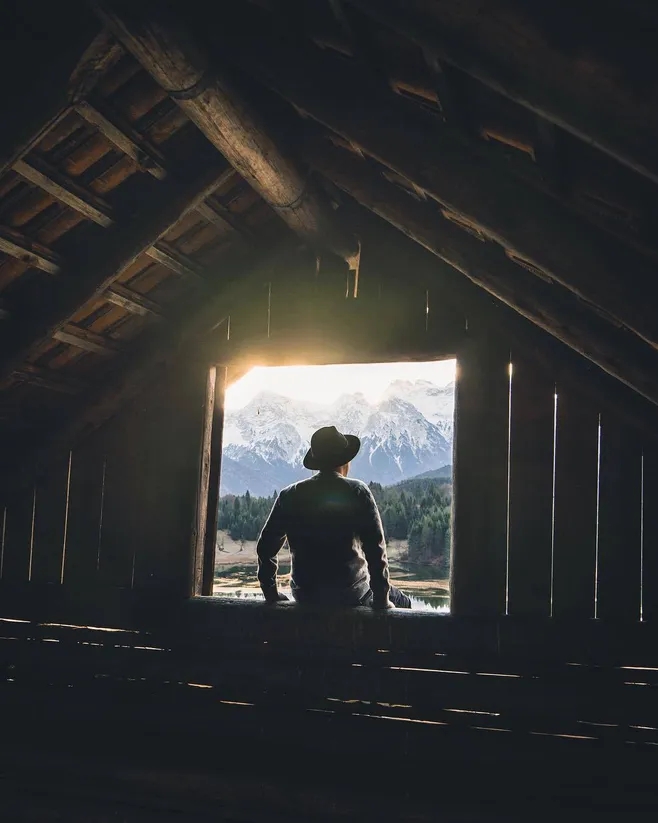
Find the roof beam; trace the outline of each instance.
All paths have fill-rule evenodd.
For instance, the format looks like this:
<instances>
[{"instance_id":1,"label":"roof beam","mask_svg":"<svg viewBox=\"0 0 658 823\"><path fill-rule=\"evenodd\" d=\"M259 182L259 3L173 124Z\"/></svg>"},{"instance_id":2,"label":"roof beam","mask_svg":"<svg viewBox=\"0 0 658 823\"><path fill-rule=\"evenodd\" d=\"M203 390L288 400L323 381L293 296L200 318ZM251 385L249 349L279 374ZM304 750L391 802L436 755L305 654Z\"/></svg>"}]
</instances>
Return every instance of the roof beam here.
<instances>
[{"instance_id":1,"label":"roof beam","mask_svg":"<svg viewBox=\"0 0 658 823\"><path fill-rule=\"evenodd\" d=\"M646 110L650 103L639 100L623 66L611 55L605 55L607 65L592 70L592 58L597 64L603 60L595 45L582 42L579 50L566 53L553 46L527 3L524 10L510 0L454 3L450 0L425 0L410 7L404 0L347 0L378 22L394 30L493 89L606 153L640 174L658 182L658 159L653 151L657 136L655 114ZM570 26L566 18L562 25Z\"/></svg>"},{"instance_id":2,"label":"roof beam","mask_svg":"<svg viewBox=\"0 0 658 823\"><path fill-rule=\"evenodd\" d=\"M28 26L24 21L10 21L18 24L13 27L7 24L7 17L17 16L7 3L3 9L3 46L0 64L8 81L3 94L3 110L12 112L12 117L4 117L0 131L0 176L17 161L33 149L48 131L62 119L69 110L68 87L69 79L89 43L99 30L98 22L81 7L76 19L76 25L72 25L68 15L63 15L59 9L43 7L38 15L31 14ZM28 10L28 4L13 4L19 14Z\"/></svg>"},{"instance_id":3,"label":"roof beam","mask_svg":"<svg viewBox=\"0 0 658 823\"><path fill-rule=\"evenodd\" d=\"M54 332L53 337L57 341L68 344L75 347L104 356L112 356L121 350L121 346L105 337L90 330L71 324L67 324Z\"/></svg>"},{"instance_id":4,"label":"roof beam","mask_svg":"<svg viewBox=\"0 0 658 823\"><path fill-rule=\"evenodd\" d=\"M209 63L207 56L179 20L169 14L162 5L155 2L134 3L94 0L92 6L102 21L166 91L213 144L292 229L313 245L330 248L343 257L352 259L359 249L355 239L339 225L327 199L264 126L259 115L243 97L235 81L219 74Z\"/></svg>"},{"instance_id":5,"label":"roof beam","mask_svg":"<svg viewBox=\"0 0 658 823\"><path fill-rule=\"evenodd\" d=\"M107 301L124 309L133 314L146 317L154 317L158 319L162 319L162 310L158 303L143 295L118 283L115 283L109 287L104 296Z\"/></svg>"},{"instance_id":6,"label":"roof beam","mask_svg":"<svg viewBox=\"0 0 658 823\"><path fill-rule=\"evenodd\" d=\"M431 201L422 202L406 195L385 180L383 176L342 150L306 141L306 159L334 184L447 263L470 280L561 341L654 403L658 404L658 353L624 330L617 329L592 314L585 305L567 292L541 280L507 258L495 244L480 241L444 217Z\"/></svg>"},{"instance_id":7,"label":"roof beam","mask_svg":"<svg viewBox=\"0 0 658 823\"><path fill-rule=\"evenodd\" d=\"M239 216L233 213L228 207L221 203L215 197L209 199L197 209L198 213L209 222L215 224L222 226L228 225L245 239L253 241L256 240L256 235Z\"/></svg>"},{"instance_id":8,"label":"roof beam","mask_svg":"<svg viewBox=\"0 0 658 823\"><path fill-rule=\"evenodd\" d=\"M383 93L368 75L310 44L294 39L283 29L275 28L270 17L259 20L255 6L249 9L249 37L236 40L228 27L215 35L221 39L221 53L302 110L426 192L456 214L478 226L481 231L549 277L639 335L653 346L658 348L658 319L655 314L655 267L602 231L569 213L553 197L510 175L507 169L493 159L485 146L475 147L453 129L440 127L436 120L399 97ZM232 9L231 24L238 26L240 9Z\"/></svg>"},{"instance_id":9,"label":"roof beam","mask_svg":"<svg viewBox=\"0 0 658 823\"><path fill-rule=\"evenodd\" d=\"M213 294L199 295L195 303L175 318L170 325L162 325L155 334L118 356L112 364L116 366L111 375L97 385L76 412L65 420L63 427L49 433L44 441L35 443L33 438L26 446L44 462L65 443L69 448L82 436L101 425L127 403L145 390L145 381L162 367L180 358L185 358L189 362L200 357L200 342L217 328L240 303L249 297L255 283L263 283L280 266L296 262L298 254L298 243L287 238L283 243L267 249L257 250L250 246L239 246L225 259L226 275L222 282L222 288ZM22 462L0 477L0 486L4 477L10 477L13 486L31 479L28 461L24 452L18 449Z\"/></svg>"},{"instance_id":10,"label":"roof beam","mask_svg":"<svg viewBox=\"0 0 658 823\"><path fill-rule=\"evenodd\" d=\"M104 227L110 226L113 221L109 204L101 198L81 186L65 174L61 173L44 159L34 153L24 159L17 161L13 167L16 172L60 201L90 220Z\"/></svg>"},{"instance_id":11,"label":"roof beam","mask_svg":"<svg viewBox=\"0 0 658 823\"><path fill-rule=\"evenodd\" d=\"M93 94L90 98L78 101L75 105L76 112L86 121L98 129L105 137L111 143L120 151L135 161L141 169L149 173L157 179L164 179L167 173L165 159L161 152L143 135L139 132L106 102Z\"/></svg>"},{"instance_id":12,"label":"roof beam","mask_svg":"<svg viewBox=\"0 0 658 823\"><path fill-rule=\"evenodd\" d=\"M145 252L149 257L177 274L197 280L203 280L202 268L197 265L190 257L178 251L172 246L164 241L160 241Z\"/></svg>"},{"instance_id":13,"label":"roof beam","mask_svg":"<svg viewBox=\"0 0 658 823\"><path fill-rule=\"evenodd\" d=\"M201 202L212 193L221 182L225 169L218 160L217 165L205 163L202 170L182 181L167 178L140 208L142 219L115 226L102 233L92 248L76 261L71 260L67 268L68 289L57 292L52 301L28 319L4 322L0 334L0 376L17 368L41 340L52 336L85 303L94 298L102 299L109 286L139 257L186 214L196 209Z\"/></svg>"},{"instance_id":14,"label":"roof beam","mask_svg":"<svg viewBox=\"0 0 658 823\"><path fill-rule=\"evenodd\" d=\"M36 241L29 239L21 231L4 226L0 226L0 251L20 260L28 265L39 269L50 274L56 274L60 271L62 262L58 255L50 249Z\"/></svg>"},{"instance_id":15,"label":"roof beam","mask_svg":"<svg viewBox=\"0 0 658 823\"><path fill-rule=\"evenodd\" d=\"M63 376L56 371L30 364L24 364L21 368L16 370L12 373L12 377L17 381L26 383L55 392L69 394L78 394L85 388L85 384L82 382L73 378Z\"/></svg>"}]
</instances>

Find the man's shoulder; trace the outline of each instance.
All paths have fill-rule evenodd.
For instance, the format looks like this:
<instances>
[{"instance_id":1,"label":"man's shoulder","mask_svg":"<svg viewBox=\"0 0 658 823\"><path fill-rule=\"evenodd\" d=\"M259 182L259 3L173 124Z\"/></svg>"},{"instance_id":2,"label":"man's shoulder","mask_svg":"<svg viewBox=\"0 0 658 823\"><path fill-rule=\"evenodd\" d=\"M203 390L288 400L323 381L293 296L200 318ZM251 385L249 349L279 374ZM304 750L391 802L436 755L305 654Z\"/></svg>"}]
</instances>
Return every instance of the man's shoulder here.
<instances>
[{"instance_id":1,"label":"man's shoulder","mask_svg":"<svg viewBox=\"0 0 658 823\"><path fill-rule=\"evenodd\" d=\"M342 478L356 493L361 494L365 494L367 497L371 494L369 486L363 481L359 479L355 478L345 477L347 478Z\"/></svg>"}]
</instances>

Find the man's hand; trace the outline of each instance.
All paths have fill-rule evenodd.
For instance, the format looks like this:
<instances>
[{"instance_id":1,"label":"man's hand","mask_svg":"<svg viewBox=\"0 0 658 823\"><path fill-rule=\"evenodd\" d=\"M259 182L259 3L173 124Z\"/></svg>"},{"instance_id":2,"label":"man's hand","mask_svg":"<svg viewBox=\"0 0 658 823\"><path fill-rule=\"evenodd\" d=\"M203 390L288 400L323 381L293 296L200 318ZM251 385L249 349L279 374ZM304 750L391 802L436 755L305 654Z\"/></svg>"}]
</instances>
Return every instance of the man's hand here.
<instances>
[{"instance_id":1,"label":"man's hand","mask_svg":"<svg viewBox=\"0 0 658 823\"><path fill-rule=\"evenodd\" d=\"M376 610L385 610L394 609L395 605L387 597L384 599L374 599L372 604L372 608Z\"/></svg>"},{"instance_id":2,"label":"man's hand","mask_svg":"<svg viewBox=\"0 0 658 823\"><path fill-rule=\"evenodd\" d=\"M288 602L289 598L283 593L276 592L274 593L265 595L265 600L268 605L273 605L280 602Z\"/></svg>"}]
</instances>

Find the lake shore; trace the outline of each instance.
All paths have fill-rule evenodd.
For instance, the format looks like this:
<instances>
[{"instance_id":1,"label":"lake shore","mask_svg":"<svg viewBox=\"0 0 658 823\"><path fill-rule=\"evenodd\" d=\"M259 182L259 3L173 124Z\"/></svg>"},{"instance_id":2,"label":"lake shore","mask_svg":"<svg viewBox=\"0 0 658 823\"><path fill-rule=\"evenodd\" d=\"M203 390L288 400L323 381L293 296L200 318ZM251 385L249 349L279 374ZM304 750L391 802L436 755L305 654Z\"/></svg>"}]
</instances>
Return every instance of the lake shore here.
<instances>
[{"instance_id":1,"label":"lake shore","mask_svg":"<svg viewBox=\"0 0 658 823\"><path fill-rule=\"evenodd\" d=\"M256 577L257 562L256 541L233 541L226 532L218 531L214 588L214 594L236 594L240 592L240 597L258 593L259 589ZM391 582L411 595L421 599L442 600L446 599L449 593L449 580L433 576L433 566L413 564L406 562L408 551L407 541L391 540L387 545ZM285 549L279 554L279 580L282 588L289 587L289 552Z\"/></svg>"}]
</instances>

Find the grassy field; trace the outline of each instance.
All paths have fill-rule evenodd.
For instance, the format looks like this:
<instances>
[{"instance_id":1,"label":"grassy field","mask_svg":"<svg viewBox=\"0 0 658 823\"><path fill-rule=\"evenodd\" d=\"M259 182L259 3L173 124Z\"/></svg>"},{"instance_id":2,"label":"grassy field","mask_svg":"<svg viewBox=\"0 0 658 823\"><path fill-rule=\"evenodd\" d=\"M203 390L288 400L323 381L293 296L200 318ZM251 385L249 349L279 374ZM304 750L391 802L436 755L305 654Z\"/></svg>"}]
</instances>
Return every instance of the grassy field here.
<instances>
[{"instance_id":1,"label":"grassy field","mask_svg":"<svg viewBox=\"0 0 658 823\"><path fill-rule=\"evenodd\" d=\"M256 574L257 565L256 542L250 541L239 542L233 541L227 533L220 531L218 535L215 568L214 593L248 598L260 595ZM388 543L388 553L391 582L414 598L434 607L447 606L449 590L449 580L437 578L435 570L430 566L408 563L406 559L408 552L407 542L393 540ZM279 587L284 590L289 587L290 561L287 548L279 554Z\"/></svg>"}]
</instances>

